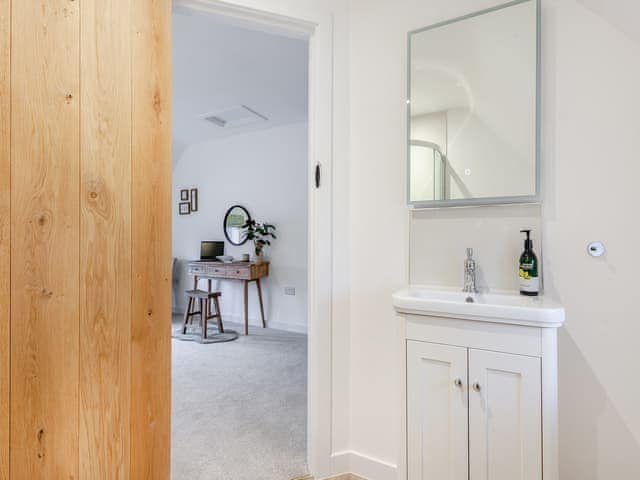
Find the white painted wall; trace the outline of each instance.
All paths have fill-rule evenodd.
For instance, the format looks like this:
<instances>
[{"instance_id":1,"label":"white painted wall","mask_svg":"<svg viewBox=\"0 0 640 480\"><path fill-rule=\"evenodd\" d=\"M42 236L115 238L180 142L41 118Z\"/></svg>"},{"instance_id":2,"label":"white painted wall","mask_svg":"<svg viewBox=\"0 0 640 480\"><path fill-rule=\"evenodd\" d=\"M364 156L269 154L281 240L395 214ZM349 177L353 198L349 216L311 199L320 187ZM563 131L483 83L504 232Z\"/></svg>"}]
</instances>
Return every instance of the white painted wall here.
<instances>
[{"instance_id":1,"label":"white painted wall","mask_svg":"<svg viewBox=\"0 0 640 480\"><path fill-rule=\"evenodd\" d=\"M417 211L412 213L410 225L410 283L417 285L432 285L463 286L463 264L467 247L473 248L478 270L477 275L478 287L484 290L519 290L518 268L519 258L524 248L524 235L519 231L523 229L531 229L535 253L542 259L541 230L541 209L539 205L514 205L480 209L474 208L440 209Z\"/></svg>"},{"instance_id":2,"label":"white painted wall","mask_svg":"<svg viewBox=\"0 0 640 480\"><path fill-rule=\"evenodd\" d=\"M640 326L635 299L637 268L634 257L640 235L635 209L640 162L635 161L640 128L637 116L640 106L640 36L636 22L640 14L640 4L624 0L543 0L542 36L543 180L544 205L541 212L525 207L488 207L417 214L411 221L405 205L405 111L406 31L501 3L487 0L397 0L352 0L351 5L351 270L351 450L360 454L359 473L377 472L376 480L393 479L397 454L397 361L399 354L393 342L394 318L390 300L391 292L409 282L409 273L424 282L458 285L464 249L470 241L477 247L485 284L493 288L513 287L518 281L510 266L523 246L517 228L533 224L539 251L543 251L546 292L558 297L567 309L567 323L560 336L560 444L561 478L595 480L640 478L640 387L637 381ZM609 249L606 256L596 261L585 254L588 240L602 239ZM412 257L409 269L409 244Z\"/></svg>"},{"instance_id":3,"label":"white painted wall","mask_svg":"<svg viewBox=\"0 0 640 480\"><path fill-rule=\"evenodd\" d=\"M567 309L567 323L560 333L559 355L560 435L561 478L579 478L587 480L629 479L640 478L640 385L635 380L640 372L639 351L640 325L637 301L638 268L634 259L639 237L637 183L640 173L638 154L640 95L640 31L637 20L640 16L640 2L620 0L598 1L591 0L563 1L543 2L543 138L544 176L543 239L545 251L546 288L560 299ZM586 244L593 240L603 240L609 252L597 260L586 254Z\"/></svg>"},{"instance_id":4,"label":"white painted wall","mask_svg":"<svg viewBox=\"0 0 640 480\"><path fill-rule=\"evenodd\" d=\"M179 259L180 282L177 287L176 311L184 312L184 289L192 288L191 277L186 274L186 261L200 258L200 240L226 240L222 229L224 216L229 207L236 204L244 205L255 220L276 224L278 237L266 252L271 262L269 276L263 282L265 313L269 327L306 333L307 326L307 122L201 142L188 147L174 166L173 187L174 202L173 231L173 256ZM223 317L226 321L239 322L243 321L243 291L241 281L221 281L220 286ZM199 211L190 215L178 215L179 191L183 188L199 188ZM250 284L250 325L260 325L259 309L255 287ZM254 254L252 242L237 247L226 242L224 253L238 257L243 253ZM284 295L284 287L295 287L296 296Z\"/></svg>"}]
</instances>

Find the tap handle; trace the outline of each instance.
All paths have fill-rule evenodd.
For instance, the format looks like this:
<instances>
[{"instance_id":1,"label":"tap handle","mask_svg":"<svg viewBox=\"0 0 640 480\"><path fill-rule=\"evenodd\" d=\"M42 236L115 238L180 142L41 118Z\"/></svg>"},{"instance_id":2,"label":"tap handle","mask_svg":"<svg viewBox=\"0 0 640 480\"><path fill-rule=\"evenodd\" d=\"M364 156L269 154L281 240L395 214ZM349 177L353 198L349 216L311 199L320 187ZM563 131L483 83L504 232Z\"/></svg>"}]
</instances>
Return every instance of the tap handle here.
<instances>
[{"instance_id":1,"label":"tap handle","mask_svg":"<svg viewBox=\"0 0 640 480\"><path fill-rule=\"evenodd\" d=\"M468 260L469 258L470 260L473 256L473 248L467 248L466 250Z\"/></svg>"}]
</instances>

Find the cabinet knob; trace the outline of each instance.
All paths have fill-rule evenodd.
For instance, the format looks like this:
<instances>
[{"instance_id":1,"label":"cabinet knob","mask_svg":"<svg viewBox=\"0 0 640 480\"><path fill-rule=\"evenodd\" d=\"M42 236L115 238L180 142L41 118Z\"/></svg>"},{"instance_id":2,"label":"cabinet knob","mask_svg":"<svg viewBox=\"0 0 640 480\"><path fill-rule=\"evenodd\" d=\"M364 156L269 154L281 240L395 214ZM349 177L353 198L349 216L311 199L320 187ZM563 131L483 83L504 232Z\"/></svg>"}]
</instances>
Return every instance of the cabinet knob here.
<instances>
[{"instance_id":1,"label":"cabinet knob","mask_svg":"<svg viewBox=\"0 0 640 480\"><path fill-rule=\"evenodd\" d=\"M462 380L459 378L454 379L454 382L453 382L456 387L462 387Z\"/></svg>"},{"instance_id":2,"label":"cabinet knob","mask_svg":"<svg viewBox=\"0 0 640 480\"><path fill-rule=\"evenodd\" d=\"M477 392L480 392L481 388L480 384L478 382L474 382L472 386L473 390Z\"/></svg>"}]
</instances>

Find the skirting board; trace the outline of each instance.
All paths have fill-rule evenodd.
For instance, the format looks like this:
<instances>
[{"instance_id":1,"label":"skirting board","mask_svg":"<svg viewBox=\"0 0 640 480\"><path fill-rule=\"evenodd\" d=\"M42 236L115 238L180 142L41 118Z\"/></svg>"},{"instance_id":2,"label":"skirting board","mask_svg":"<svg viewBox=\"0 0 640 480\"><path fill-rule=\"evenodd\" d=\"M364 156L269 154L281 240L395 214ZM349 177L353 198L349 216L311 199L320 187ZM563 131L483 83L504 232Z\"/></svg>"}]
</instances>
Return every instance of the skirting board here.
<instances>
[{"instance_id":1,"label":"skirting board","mask_svg":"<svg viewBox=\"0 0 640 480\"><path fill-rule=\"evenodd\" d=\"M270 321L267 317L267 327L271 329L287 331L288 332L306 334L308 333L307 325L305 324ZM244 321L242 316L233 314L229 315L228 314L223 316L223 320L225 323L230 322L239 325L243 325ZM249 316L249 326L261 328L261 322L260 318ZM184 310L177 310L174 308L172 314L181 316L184 314Z\"/></svg>"},{"instance_id":2,"label":"skirting board","mask_svg":"<svg viewBox=\"0 0 640 480\"><path fill-rule=\"evenodd\" d=\"M336 452L332 456L332 463L334 466L334 470L349 472L352 477L345 477L345 479L366 480L397 480L398 470L397 466L393 464L353 451ZM330 477L330 479L343 479L339 476L337 477Z\"/></svg>"},{"instance_id":3,"label":"skirting board","mask_svg":"<svg viewBox=\"0 0 640 480\"><path fill-rule=\"evenodd\" d=\"M349 473L344 473L346 474L342 474L324 479L325 480L368 480L357 475Z\"/></svg>"}]
</instances>

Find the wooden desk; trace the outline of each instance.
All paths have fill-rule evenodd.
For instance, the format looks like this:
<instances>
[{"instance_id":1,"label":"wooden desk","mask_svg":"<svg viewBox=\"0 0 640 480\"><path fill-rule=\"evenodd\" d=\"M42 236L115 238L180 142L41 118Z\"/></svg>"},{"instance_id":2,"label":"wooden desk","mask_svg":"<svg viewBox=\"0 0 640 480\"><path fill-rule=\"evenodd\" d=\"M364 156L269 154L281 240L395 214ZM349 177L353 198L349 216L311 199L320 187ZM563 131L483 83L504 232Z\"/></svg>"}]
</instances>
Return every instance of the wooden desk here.
<instances>
[{"instance_id":1,"label":"wooden desk","mask_svg":"<svg viewBox=\"0 0 640 480\"><path fill-rule=\"evenodd\" d=\"M188 263L188 273L194 277L194 289L197 289L199 279L204 278L208 279L208 289L211 293L211 282L213 278L217 280L224 279L239 280L243 282L244 290L244 313L245 335L248 335L248 286L250 282L255 282L258 294L263 329L266 327L261 286L261 278L268 276L269 270L269 262L256 263L250 262L235 262L231 263L213 262L193 261Z\"/></svg>"}]
</instances>

